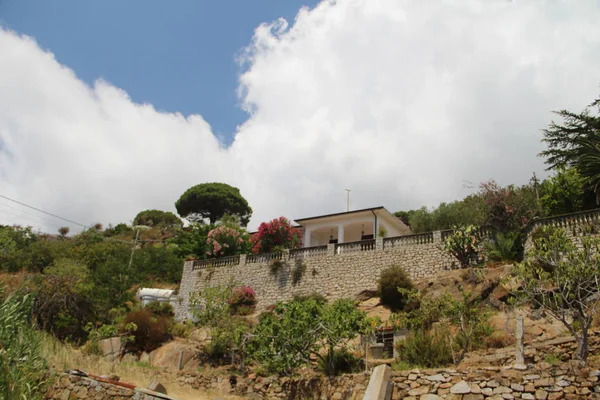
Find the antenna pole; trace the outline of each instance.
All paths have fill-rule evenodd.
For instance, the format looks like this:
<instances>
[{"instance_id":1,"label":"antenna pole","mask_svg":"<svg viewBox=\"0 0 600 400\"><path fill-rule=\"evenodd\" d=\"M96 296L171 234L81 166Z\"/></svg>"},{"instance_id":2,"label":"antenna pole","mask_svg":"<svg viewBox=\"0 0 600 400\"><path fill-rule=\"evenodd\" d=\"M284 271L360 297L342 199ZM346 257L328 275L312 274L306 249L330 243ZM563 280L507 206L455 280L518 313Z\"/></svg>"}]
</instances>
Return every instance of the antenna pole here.
<instances>
[{"instance_id":1,"label":"antenna pole","mask_svg":"<svg viewBox=\"0 0 600 400\"><path fill-rule=\"evenodd\" d=\"M347 203L346 212L349 212L350 191L352 190L348 189L345 189L347 193Z\"/></svg>"}]
</instances>

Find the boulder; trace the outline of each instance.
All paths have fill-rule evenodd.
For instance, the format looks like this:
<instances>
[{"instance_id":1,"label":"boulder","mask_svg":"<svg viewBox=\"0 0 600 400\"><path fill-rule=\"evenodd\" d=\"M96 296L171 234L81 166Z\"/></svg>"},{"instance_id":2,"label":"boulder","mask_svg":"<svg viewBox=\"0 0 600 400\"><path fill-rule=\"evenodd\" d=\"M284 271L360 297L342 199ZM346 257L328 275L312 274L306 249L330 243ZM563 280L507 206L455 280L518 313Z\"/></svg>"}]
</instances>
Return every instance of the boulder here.
<instances>
[{"instance_id":1,"label":"boulder","mask_svg":"<svg viewBox=\"0 0 600 400\"><path fill-rule=\"evenodd\" d=\"M189 344L177 341L172 341L155 350L150 355L151 364L155 366L166 367L176 370L180 369L194 357L199 352L194 345Z\"/></svg>"},{"instance_id":2,"label":"boulder","mask_svg":"<svg viewBox=\"0 0 600 400\"><path fill-rule=\"evenodd\" d=\"M111 356L116 357L121 353L122 347L121 341L120 337L111 337L113 338L103 339L98 341L98 344L103 356Z\"/></svg>"},{"instance_id":3,"label":"boulder","mask_svg":"<svg viewBox=\"0 0 600 400\"><path fill-rule=\"evenodd\" d=\"M159 381L155 376L150 382L147 387L149 390L160 393L167 394L167 390Z\"/></svg>"}]
</instances>

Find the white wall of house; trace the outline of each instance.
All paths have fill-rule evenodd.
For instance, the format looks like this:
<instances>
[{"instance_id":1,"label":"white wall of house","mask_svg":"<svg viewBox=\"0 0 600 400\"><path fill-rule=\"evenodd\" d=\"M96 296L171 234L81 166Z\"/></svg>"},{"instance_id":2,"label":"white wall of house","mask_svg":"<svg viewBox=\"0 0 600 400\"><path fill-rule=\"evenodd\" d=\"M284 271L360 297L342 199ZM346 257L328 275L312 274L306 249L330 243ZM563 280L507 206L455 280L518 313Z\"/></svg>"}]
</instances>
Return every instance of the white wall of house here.
<instances>
[{"instance_id":1,"label":"white wall of house","mask_svg":"<svg viewBox=\"0 0 600 400\"><path fill-rule=\"evenodd\" d=\"M308 247L325 245L329 243L330 238L337 239L339 243L344 243L357 241L361 240L362 234L376 236L375 233L381 226L387 230L386 237L401 236L411 232L403 223L390 219L395 217L386 212L381 212L381 210L375 210L377 217L370 210L358 213L351 213L320 218L310 221L302 221L304 229L303 247Z\"/></svg>"}]
</instances>

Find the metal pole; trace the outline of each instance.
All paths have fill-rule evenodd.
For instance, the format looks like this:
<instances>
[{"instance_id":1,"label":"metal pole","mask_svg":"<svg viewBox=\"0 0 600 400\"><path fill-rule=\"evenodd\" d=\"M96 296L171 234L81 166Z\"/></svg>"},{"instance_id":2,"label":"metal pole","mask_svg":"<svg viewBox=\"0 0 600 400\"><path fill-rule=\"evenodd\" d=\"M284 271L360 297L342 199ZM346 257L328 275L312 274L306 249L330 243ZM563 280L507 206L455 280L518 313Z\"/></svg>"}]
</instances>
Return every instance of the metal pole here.
<instances>
[{"instance_id":1,"label":"metal pole","mask_svg":"<svg viewBox=\"0 0 600 400\"><path fill-rule=\"evenodd\" d=\"M349 212L349 201L350 191L352 190L348 189L344 189L347 191L347 203L346 212Z\"/></svg>"}]
</instances>

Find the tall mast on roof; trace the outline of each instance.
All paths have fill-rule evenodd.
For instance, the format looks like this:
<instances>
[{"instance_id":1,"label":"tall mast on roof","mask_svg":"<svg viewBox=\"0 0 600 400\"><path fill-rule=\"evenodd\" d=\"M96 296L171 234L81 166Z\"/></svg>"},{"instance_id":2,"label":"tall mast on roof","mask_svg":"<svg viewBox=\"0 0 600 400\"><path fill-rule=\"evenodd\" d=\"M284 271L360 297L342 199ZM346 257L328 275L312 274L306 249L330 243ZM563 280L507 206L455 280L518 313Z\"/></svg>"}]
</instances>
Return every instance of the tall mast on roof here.
<instances>
[{"instance_id":1,"label":"tall mast on roof","mask_svg":"<svg viewBox=\"0 0 600 400\"><path fill-rule=\"evenodd\" d=\"M346 212L349 212L350 191L352 190L348 189L345 189L347 193L347 203Z\"/></svg>"}]
</instances>

